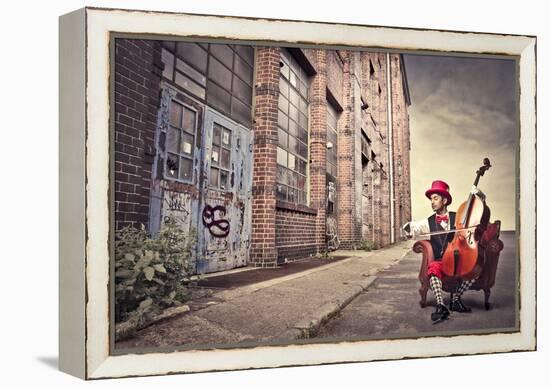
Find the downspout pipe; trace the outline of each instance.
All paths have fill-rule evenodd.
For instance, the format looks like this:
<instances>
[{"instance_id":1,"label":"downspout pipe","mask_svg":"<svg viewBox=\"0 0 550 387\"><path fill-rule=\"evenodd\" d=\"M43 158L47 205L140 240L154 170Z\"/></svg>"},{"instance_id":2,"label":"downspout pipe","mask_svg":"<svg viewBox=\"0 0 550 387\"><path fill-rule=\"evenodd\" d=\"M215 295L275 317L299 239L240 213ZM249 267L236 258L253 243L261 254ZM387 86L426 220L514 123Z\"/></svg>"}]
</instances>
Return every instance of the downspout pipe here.
<instances>
[{"instance_id":1,"label":"downspout pipe","mask_svg":"<svg viewBox=\"0 0 550 387\"><path fill-rule=\"evenodd\" d=\"M389 163L390 206L390 242L391 244L395 243L395 206L393 172L393 133L392 110L392 90L391 83L392 79L391 72L390 53L386 53L386 76L387 98L387 113L388 131Z\"/></svg>"}]
</instances>

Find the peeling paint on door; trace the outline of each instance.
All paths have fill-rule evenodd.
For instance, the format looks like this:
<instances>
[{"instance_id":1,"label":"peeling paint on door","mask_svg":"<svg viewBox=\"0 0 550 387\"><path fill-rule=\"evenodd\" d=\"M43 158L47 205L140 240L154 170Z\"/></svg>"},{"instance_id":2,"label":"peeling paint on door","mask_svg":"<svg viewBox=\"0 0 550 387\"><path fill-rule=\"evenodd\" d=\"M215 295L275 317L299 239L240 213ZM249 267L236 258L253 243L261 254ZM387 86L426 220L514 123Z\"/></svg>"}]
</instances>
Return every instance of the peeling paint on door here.
<instances>
[{"instance_id":1,"label":"peeling paint on door","mask_svg":"<svg viewBox=\"0 0 550 387\"><path fill-rule=\"evenodd\" d=\"M150 207L150 231L155 236L166 217L173 216L184 231L195 229L198 234L197 247L194 255L196 273L205 273L230 269L247 265L251 226L252 143L252 134L250 130L168 85L164 85L158 114L156 139L157 151L153 172ZM178 123L188 113L197 115L195 133L190 132L188 126L181 126L181 138L195 138L191 153L189 146L193 141L184 144L182 140L173 140L177 137ZM192 160L190 173L183 174L182 165ZM179 110L176 115L174 107Z\"/></svg>"},{"instance_id":2,"label":"peeling paint on door","mask_svg":"<svg viewBox=\"0 0 550 387\"><path fill-rule=\"evenodd\" d=\"M251 223L252 144L252 132L248 129L207 107L205 115L204 135L203 182L200 192L201 197L200 202L201 221L199 225L199 247L197 259L197 272L204 273L225 270L247 265L248 259L248 249L250 237Z\"/></svg>"}]
</instances>

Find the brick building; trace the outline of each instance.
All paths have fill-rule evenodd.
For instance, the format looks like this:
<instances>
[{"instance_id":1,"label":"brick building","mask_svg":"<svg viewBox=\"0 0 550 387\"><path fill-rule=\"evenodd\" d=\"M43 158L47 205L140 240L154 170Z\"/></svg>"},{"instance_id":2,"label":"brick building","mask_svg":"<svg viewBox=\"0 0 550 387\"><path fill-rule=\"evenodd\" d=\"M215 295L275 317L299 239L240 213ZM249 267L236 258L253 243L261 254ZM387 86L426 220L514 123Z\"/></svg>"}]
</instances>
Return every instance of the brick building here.
<instances>
[{"instance_id":1,"label":"brick building","mask_svg":"<svg viewBox=\"0 0 550 387\"><path fill-rule=\"evenodd\" d=\"M115 228L142 223L153 235L158 231L164 218L172 214L184 229L197 228L196 272L203 273L224 270L247 265L268 267L321 252L327 248L327 234L338 236L341 247L352 248L364 239L383 247L399 239L399 226L410 219L409 126L407 109L410 104L405 70L401 55L360 51L328 50L125 39L116 39L114 75L115 181Z\"/></svg>"}]
</instances>

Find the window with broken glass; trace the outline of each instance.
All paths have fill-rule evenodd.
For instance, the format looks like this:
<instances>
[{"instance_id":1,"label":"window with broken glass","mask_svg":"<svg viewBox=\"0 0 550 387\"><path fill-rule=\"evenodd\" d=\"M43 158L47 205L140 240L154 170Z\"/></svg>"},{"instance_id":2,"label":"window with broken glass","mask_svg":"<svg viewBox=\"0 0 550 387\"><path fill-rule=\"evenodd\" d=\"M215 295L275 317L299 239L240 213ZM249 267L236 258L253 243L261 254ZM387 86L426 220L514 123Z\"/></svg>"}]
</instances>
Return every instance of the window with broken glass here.
<instances>
[{"instance_id":1,"label":"window with broken glass","mask_svg":"<svg viewBox=\"0 0 550 387\"><path fill-rule=\"evenodd\" d=\"M279 106L278 113L278 137L277 160L277 199L299 204L307 204L308 153L309 155L308 142L309 137L308 128L308 115L309 105L308 101L309 85L308 76L298 62L284 49L281 54Z\"/></svg>"},{"instance_id":2,"label":"window with broken glass","mask_svg":"<svg viewBox=\"0 0 550 387\"><path fill-rule=\"evenodd\" d=\"M223 190L228 190L230 186L231 154L231 131L228 129L214 122L213 131L211 152L210 156L211 164L209 182L209 186Z\"/></svg>"},{"instance_id":3,"label":"window with broken glass","mask_svg":"<svg viewBox=\"0 0 550 387\"><path fill-rule=\"evenodd\" d=\"M165 144L165 153L166 151L164 174L164 178L185 182L193 182L193 161L197 122L197 111L176 100L172 99L170 102L169 113L169 123L167 132L162 132L161 136L166 138L160 140Z\"/></svg>"}]
</instances>

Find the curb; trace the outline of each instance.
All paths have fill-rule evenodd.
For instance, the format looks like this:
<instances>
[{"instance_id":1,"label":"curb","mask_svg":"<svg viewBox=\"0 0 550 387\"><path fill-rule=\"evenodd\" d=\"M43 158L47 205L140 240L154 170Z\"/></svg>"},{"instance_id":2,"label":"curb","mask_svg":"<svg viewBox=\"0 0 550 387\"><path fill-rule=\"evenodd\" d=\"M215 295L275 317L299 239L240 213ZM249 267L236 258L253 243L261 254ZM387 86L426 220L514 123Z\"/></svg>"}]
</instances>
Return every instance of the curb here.
<instances>
[{"instance_id":1,"label":"curb","mask_svg":"<svg viewBox=\"0 0 550 387\"><path fill-rule=\"evenodd\" d=\"M292 327L292 331L299 330L299 334L294 334L294 339L305 339L314 338L319 332L321 326L337 314L359 295L373 284L377 277L374 275L369 275L363 280L351 284L357 286L357 289L353 291L341 302L332 302L325 305L318 310L317 316L301 321Z\"/></svg>"}]
</instances>

